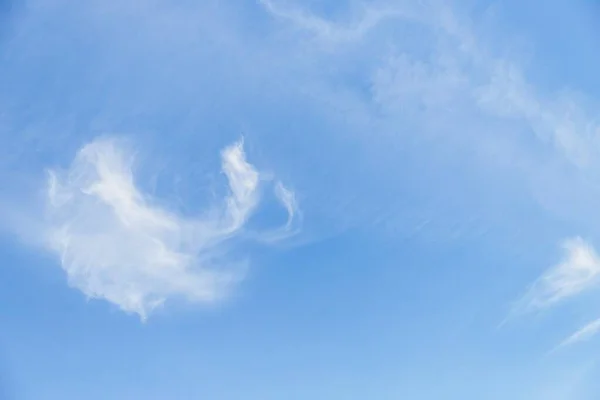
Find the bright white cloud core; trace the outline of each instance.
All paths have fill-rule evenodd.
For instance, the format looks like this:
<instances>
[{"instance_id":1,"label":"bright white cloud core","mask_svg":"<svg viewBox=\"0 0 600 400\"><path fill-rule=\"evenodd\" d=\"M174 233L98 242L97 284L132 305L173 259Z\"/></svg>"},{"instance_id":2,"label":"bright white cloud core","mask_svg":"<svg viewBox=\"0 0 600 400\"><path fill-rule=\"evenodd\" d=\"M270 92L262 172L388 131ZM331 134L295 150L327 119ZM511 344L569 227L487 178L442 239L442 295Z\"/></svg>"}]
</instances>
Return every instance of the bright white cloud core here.
<instances>
[{"instance_id":1,"label":"bright white cloud core","mask_svg":"<svg viewBox=\"0 0 600 400\"><path fill-rule=\"evenodd\" d=\"M47 197L48 215L48 247L60 256L62 267L67 273L70 285L80 290L88 297L104 299L116 305L126 312L136 313L144 320L155 307L172 297L180 297L193 302L212 302L223 297L234 283L240 279L242 271L226 260L227 252L224 243L241 232L249 217L255 210L260 200L259 186L260 174L246 159L242 140L226 148L221 152L222 168L229 185L229 193L220 206L207 210L200 218L189 218L160 207L137 187L132 170L133 157L117 139L104 138L93 141L80 149L68 170L49 172ZM292 219L296 211L292 193L278 181L275 186L278 197L285 193L283 204Z\"/></svg>"}]
</instances>

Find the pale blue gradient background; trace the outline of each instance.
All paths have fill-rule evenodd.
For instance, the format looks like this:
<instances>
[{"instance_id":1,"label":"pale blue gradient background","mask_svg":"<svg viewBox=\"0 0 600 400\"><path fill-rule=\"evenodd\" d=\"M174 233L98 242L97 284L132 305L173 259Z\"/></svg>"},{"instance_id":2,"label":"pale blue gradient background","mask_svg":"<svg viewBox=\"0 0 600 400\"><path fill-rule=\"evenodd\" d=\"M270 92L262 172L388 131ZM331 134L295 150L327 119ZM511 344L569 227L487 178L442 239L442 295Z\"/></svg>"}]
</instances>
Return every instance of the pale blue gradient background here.
<instances>
[{"instance_id":1,"label":"pale blue gradient background","mask_svg":"<svg viewBox=\"0 0 600 400\"><path fill-rule=\"evenodd\" d=\"M4 223L0 245L0 396L4 399L461 399L593 400L600 395L597 339L551 353L552 348L600 312L597 294L589 294L558 308L506 319L529 285L560 258L559 242L576 234L598 244L598 166L575 167L550 142L539 139L525 121L486 114L460 96L451 98L451 105L423 111L416 95L397 105L378 102L372 95L373 75L395 54L408 53L427 64L435 34L418 23L395 20L384 21L360 38L328 42L273 16L257 2L133 1L0 0L0 195ZM28 242L35 225L15 228L11 209L26 214L43 188L45 168L68 164L80 146L102 134L124 135L137 146L144 168L139 172L139 187L185 214L200 211L218 174L219 150L244 134L248 159L260 168L274 171L294 188L304 215L303 231L289 243L266 249L248 248L250 274L227 301L216 306L167 305L144 323L101 300L89 300L69 286L57 260ZM600 5L593 0L500 1L440 2L477 36L480 46L497 58L515 60L540 98L551 98L569 88L569 98L589 111L586 118L597 121L600 86ZM351 21L361 18L359 2L283 2L330 21ZM363 7L400 6L392 0ZM476 77L486 74L466 66L463 71Z\"/></svg>"}]
</instances>

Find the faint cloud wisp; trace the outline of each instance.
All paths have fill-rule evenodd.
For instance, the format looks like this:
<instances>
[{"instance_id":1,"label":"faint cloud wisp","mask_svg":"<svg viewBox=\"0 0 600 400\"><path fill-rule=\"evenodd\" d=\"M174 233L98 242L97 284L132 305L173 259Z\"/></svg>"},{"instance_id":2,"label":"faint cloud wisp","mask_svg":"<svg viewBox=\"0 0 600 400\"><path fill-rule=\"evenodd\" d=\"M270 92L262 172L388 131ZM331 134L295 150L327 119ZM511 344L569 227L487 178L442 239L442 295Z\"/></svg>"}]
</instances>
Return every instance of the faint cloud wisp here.
<instances>
[{"instance_id":1,"label":"faint cloud wisp","mask_svg":"<svg viewBox=\"0 0 600 400\"><path fill-rule=\"evenodd\" d=\"M594 336L600 331L600 319L596 319L578 330L562 342L558 347L559 348L572 345L577 343L591 339Z\"/></svg>"},{"instance_id":2,"label":"faint cloud wisp","mask_svg":"<svg viewBox=\"0 0 600 400\"><path fill-rule=\"evenodd\" d=\"M405 7L363 7L363 12L359 19L344 25L334 23L304 10L288 2L267 0L258 0L258 2L269 14L276 18L290 23L296 27L309 32L319 39L325 42L332 43L352 42L361 39L370 31L384 21L397 18L406 19L411 19L416 17L416 13L410 11Z\"/></svg>"},{"instance_id":3,"label":"faint cloud wisp","mask_svg":"<svg viewBox=\"0 0 600 400\"><path fill-rule=\"evenodd\" d=\"M600 259L593 247L581 238L575 237L564 241L562 246L565 253L563 260L558 264L547 271L534 283L519 303L517 308L522 311L533 311L552 306L577 295L596 286L599 282L600 274Z\"/></svg>"}]
</instances>

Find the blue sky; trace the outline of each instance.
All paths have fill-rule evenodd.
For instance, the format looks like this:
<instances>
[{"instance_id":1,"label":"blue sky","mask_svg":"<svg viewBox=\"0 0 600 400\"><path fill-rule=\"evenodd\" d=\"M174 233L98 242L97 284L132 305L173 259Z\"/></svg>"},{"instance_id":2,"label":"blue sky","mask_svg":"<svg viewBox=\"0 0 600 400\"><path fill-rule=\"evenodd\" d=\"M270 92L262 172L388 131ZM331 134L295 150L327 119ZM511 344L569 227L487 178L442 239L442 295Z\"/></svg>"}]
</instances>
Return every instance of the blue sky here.
<instances>
[{"instance_id":1,"label":"blue sky","mask_svg":"<svg viewBox=\"0 0 600 400\"><path fill-rule=\"evenodd\" d=\"M600 234L596 208L600 197L599 4L591 0L554 0L541 3L512 1L331 1L257 0L237 2L137 0L0 0L0 399L474 399L595 400L600 392L596 351L600 342Z\"/></svg>"}]
</instances>

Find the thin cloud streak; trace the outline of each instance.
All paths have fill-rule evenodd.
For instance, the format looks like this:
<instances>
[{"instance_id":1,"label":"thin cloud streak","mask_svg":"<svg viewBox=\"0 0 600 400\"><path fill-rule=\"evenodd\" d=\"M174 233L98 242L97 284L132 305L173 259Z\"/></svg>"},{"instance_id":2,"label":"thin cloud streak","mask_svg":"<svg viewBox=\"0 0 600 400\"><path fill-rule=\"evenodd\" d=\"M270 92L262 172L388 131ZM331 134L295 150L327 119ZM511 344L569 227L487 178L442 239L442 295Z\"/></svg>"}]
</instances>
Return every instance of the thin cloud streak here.
<instances>
[{"instance_id":1,"label":"thin cloud streak","mask_svg":"<svg viewBox=\"0 0 600 400\"><path fill-rule=\"evenodd\" d=\"M561 302L574 297L597 286L600 281L600 259L592 246L579 237L575 237L564 241L562 246L565 254L562 261L545 272L531 287L527 293L518 304L517 310L524 311L533 311L553 306Z\"/></svg>"},{"instance_id":2,"label":"thin cloud streak","mask_svg":"<svg viewBox=\"0 0 600 400\"><path fill-rule=\"evenodd\" d=\"M561 348L567 346L573 345L577 343L590 340L592 338L600 332L600 318L589 323L574 333L562 342L557 348Z\"/></svg>"},{"instance_id":3,"label":"thin cloud streak","mask_svg":"<svg viewBox=\"0 0 600 400\"><path fill-rule=\"evenodd\" d=\"M276 197L285 208L288 214L288 218L285 227L286 230L290 230L296 218L299 217L299 209L297 201L294 192L286 188L281 182L277 182L274 189Z\"/></svg>"},{"instance_id":4,"label":"thin cloud streak","mask_svg":"<svg viewBox=\"0 0 600 400\"><path fill-rule=\"evenodd\" d=\"M287 4L281 1L263 0L258 0L259 4L270 14L274 17L281 20L286 21L299 28L308 31L320 40L333 44L337 43L350 42L361 39L370 31L385 21L393 19L411 19L415 17L415 14L399 7L384 7L380 8L372 7L365 7L363 13L360 18L353 22L343 25L334 23L326 19L319 17L296 6Z\"/></svg>"}]
</instances>

